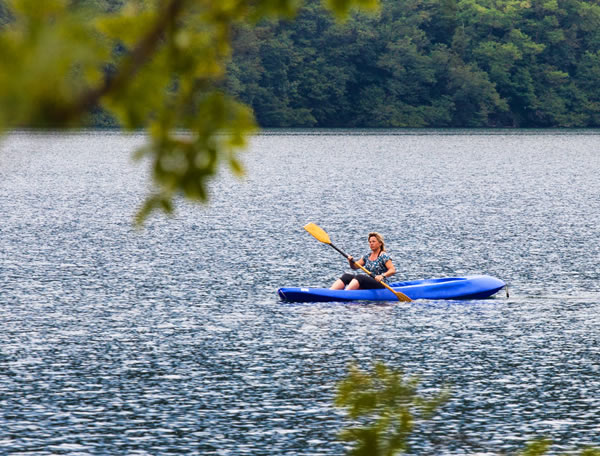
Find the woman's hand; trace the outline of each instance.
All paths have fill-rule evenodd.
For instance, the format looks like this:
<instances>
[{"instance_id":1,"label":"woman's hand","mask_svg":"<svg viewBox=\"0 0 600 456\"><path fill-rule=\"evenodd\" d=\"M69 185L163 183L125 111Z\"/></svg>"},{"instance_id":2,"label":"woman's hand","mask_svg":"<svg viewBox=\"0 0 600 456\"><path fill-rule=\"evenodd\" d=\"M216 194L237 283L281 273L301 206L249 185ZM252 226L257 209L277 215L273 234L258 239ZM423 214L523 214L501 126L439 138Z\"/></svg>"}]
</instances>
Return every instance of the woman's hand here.
<instances>
[{"instance_id":1,"label":"woman's hand","mask_svg":"<svg viewBox=\"0 0 600 456\"><path fill-rule=\"evenodd\" d=\"M361 258L357 261L350 255L349 254L347 258L349 262L351 268L355 270L360 268L360 266L364 266L364 260Z\"/></svg>"},{"instance_id":2,"label":"woman's hand","mask_svg":"<svg viewBox=\"0 0 600 456\"><path fill-rule=\"evenodd\" d=\"M385 277L385 276L381 274L381 275L376 276L375 279L379 282L383 282Z\"/></svg>"}]
</instances>

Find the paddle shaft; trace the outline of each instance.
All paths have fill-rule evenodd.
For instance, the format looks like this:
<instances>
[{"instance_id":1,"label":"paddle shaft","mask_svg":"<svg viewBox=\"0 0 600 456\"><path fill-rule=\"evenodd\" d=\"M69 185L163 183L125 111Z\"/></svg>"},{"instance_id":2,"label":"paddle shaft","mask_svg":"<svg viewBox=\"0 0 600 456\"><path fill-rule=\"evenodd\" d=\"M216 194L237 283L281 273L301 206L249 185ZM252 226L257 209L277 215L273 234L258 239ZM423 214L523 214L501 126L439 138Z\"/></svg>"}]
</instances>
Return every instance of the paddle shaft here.
<instances>
[{"instance_id":1,"label":"paddle shaft","mask_svg":"<svg viewBox=\"0 0 600 456\"><path fill-rule=\"evenodd\" d=\"M410 302L411 300L410 298L402 293L397 291L393 289L383 281L380 282L380 284L389 290L401 301L405 301ZM371 272L355 261L353 260L354 265L358 267L375 280L375 275ZM332 243L330 241L329 245L337 251L347 259L348 259L348 255Z\"/></svg>"}]
</instances>

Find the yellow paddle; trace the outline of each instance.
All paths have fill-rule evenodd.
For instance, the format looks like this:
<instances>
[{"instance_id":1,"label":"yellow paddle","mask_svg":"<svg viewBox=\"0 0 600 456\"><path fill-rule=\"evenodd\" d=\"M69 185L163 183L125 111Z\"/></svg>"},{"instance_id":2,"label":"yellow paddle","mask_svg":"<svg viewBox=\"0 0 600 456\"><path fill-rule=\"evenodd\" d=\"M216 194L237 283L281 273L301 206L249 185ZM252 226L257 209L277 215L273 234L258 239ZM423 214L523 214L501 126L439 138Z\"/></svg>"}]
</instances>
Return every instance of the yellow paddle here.
<instances>
[{"instance_id":1,"label":"yellow paddle","mask_svg":"<svg viewBox=\"0 0 600 456\"><path fill-rule=\"evenodd\" d=\"M327 233L321 228L317 225L311 222L304 226L304 229L308 231L311 235L321 242L329 245L336 250L346 258L348 258L348 255L338 248L331 242L329 237ZM392 292L396 296L399 301L406 302L410 302L412 301L409 297L402 293L393 289L384 282L378 282ZM372 273L362 266L355 261L354 260L354 264L361 269L366 273L373 278L375 277Z\"/></svg>"}]
</instances>

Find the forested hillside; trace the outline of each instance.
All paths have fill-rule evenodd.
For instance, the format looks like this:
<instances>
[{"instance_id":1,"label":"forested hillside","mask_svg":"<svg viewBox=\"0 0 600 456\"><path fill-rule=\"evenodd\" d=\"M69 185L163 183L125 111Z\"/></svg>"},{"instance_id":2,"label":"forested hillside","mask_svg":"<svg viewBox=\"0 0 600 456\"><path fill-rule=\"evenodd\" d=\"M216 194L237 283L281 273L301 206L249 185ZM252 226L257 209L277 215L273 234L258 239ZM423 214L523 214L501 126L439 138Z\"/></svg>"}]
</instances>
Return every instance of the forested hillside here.
<instances>
[{"instance_id":1,"label":"forested hillside","mask_svg":"<svg viewBox=\"0 0 600 456\"><path fill-rule=\"evenodd\" d=\"M230 66L228 89L254 108L259 124L266 126L373 127L479 127L494 126L529 127L594 127L600 125L600 2L576 0L383 0L379 15L355 15L349 22L339 24L323 11L317 0L309 0L296 21L260 24L256 29L237 30L234 58Z\"/></svg>"},{"instance_id":2,"label":"forested hillside","mask_svg":"<svg viewBox=\"0 0 600 456\"><path fill-rule=\"evenodd\" d=\"M380 12L373 14L356 14L344 23L337 22L322 8L319 0L307 0L299 15L291 21L262 21L253 28L239 27L234 30L234 52L223 88L253 108L259 125L267 127L598 127L600 123L600 0L382 0ZM93 6L104 11L120 7L124 0L74 0L76 4ZM0 24L9 21L8 11L0 0Z\"/></svg>"}]
</instances>

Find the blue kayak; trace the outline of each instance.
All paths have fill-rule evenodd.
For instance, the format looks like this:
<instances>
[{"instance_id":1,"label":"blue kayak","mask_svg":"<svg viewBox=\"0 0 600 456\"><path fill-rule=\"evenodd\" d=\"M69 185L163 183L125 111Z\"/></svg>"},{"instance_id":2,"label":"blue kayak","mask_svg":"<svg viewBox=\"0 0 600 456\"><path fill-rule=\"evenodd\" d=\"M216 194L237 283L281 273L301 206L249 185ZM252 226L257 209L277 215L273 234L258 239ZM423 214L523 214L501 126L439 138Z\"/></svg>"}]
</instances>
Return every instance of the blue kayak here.
<instances>
[{"instance_id":1,"label":"blue kayak","mask_svg":"<svg viewBox=\"0 0 600 456\"><path fill-rule=\"evenodd\" d=\"M505 282L496 278L485 275L474 275L472 276L418 280L403 282L396 282L388 284L394 289L403 293L413 300L423 299L434 300L452 300L481 299L490 297L506 286ZM279 288L278 293L282 301L291 302L328 302L351 301L397 301L395 295L387 289L355 290L350 291L344 290L331 290L324 288L300 287Z\"/></svg>"}]
</instances>

